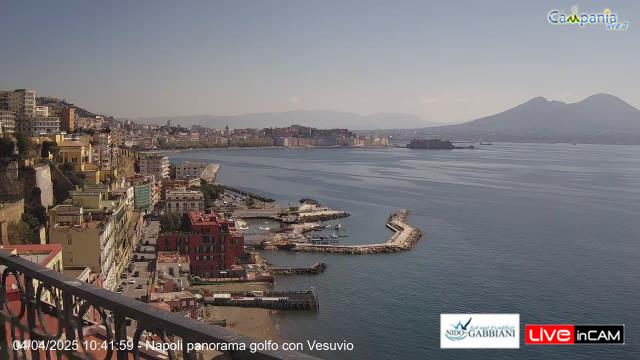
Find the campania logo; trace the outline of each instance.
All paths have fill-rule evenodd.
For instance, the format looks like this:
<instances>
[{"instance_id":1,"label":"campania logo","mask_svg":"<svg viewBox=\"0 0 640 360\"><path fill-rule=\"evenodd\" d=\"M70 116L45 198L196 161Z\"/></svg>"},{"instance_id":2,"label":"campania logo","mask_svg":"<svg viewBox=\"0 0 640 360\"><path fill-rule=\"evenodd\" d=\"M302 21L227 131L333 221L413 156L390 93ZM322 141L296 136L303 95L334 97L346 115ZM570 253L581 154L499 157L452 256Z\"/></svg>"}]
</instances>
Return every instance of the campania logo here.
<instances>
[{"instance_id":1,"label":"campania logo","mask_svg":"<svg viewBox=\"0 0 640 360\"><path fill-rule=\"evenodd\" d=\"M547 19L550 24L555 25L574 25L579 27L599 25L603 26L608 31L623 31L627 30L629 26L629 22L625 20L621 20L618 14L610 9L606 8L599 12L581 12L577 5L573 5L569 13L560 9L554 9L548 12Z\"/></svg>"}]
</instances>

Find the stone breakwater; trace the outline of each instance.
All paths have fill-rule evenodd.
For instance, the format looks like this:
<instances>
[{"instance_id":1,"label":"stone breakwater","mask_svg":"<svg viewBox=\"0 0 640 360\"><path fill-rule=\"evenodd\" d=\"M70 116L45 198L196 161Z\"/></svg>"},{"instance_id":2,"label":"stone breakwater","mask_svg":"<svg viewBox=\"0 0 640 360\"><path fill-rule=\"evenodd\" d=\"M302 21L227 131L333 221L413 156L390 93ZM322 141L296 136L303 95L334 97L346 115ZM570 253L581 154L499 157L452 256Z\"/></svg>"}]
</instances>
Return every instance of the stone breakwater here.
<instances>
[{"instance_id":1,"label":"stone breakwater","mask_svg":"<svg viewBox=\"0 0 640 360\"><path fill-rule=\"evenodd\" d=\"M394 252L410 250L415 246L422 234L421 230L409 224L407 220L409 213L409 209L403 209L398 212L390 216L386 224L387 227L394 232L390 238L386 243L374 244L352 245L332 245L310 244L298 244L290 250L305 252L318 252L355 255L368 254L393 253Z\"/></svg>"}]
</instances>

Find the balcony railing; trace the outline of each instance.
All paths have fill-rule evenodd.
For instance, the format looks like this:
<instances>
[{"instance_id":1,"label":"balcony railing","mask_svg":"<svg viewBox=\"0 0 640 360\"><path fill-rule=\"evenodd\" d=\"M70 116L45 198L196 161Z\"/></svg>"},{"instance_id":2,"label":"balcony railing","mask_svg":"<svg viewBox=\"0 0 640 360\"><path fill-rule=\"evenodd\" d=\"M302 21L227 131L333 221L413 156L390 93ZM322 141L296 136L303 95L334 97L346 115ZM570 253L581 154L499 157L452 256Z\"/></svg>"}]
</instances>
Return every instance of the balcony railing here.
<instances>
[{"instance_id":1,"label":"balcony railing","mask_svg":"<svg viewBox=\"0 0 640 360\"><path fill-rule=\"evenodd\" d=\"M0 289L0 319L4 322L0 327L0 359L7 359L141 359L157 358L170 359L200 359L202 354L190 348L189 344L218 344L220 349L225 345L234 349L222 351L222 358L271 360L276 359L317 359L309 355L290 351L251 351L251 344L260 342L236 334L222 327L202 323L80 281L71 279L56 271L0 250L0 267L2 271ZM151 351L145 347L143 337L164 344L182 344L174 351ZM100 343L86 341L92 334L99 334ZM46 325L47 320L55 325L53 329ZM34 341L40 341L39 345L33 346Z\"/></svg>"}]
</instances>

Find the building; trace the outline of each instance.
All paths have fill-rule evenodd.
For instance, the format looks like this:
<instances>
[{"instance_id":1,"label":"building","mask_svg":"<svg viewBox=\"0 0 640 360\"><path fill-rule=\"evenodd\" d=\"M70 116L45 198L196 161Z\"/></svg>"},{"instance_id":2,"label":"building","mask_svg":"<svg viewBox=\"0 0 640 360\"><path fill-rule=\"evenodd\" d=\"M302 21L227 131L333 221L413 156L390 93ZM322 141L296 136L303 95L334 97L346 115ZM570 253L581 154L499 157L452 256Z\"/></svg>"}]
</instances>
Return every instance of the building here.
<instances>
[{"instance_id":1,"label":"building","mask_svg":"<svg viewBox=\"0 0 640 360\"><path fill-rule=\"evenodd\" d=\"M59 155L61 163L71 163L76 171L85 171L85 165L92 162L92 151L91 144L78 141L64 141L59 144Z\"/></svg>"},{"instance_id":2,"label":"building","mask_svg":"<svg viewBox=\"0 0 640 360\"><path fill-rule=\"evenodd\" d=\"M36 94L35 90L23 89L18 89L11 91L0 91L0 109L7 110L13 112L18 116L23 117L34 116L36 108Z\"/></svg>"},{"instance_id":3,"label":"building","mask_svg":"<svg viewBox=\"0 0 640 360\"><path fill-rule=\"evenodd\" d=\"M107 289L114 289L117 285L117 279L131 257L135 240L130 228L132 216L132 209L128 189L121 194L109 192L108 185L100 184L96 185L86 185L82 191L71 191L72 205L58 205L49 210L49 242L63 245L64 267L73 267L86 266L99 275L98 284Z\"/></svg>"},{"instance_id":4,"label":"building","mask_svg":"<svg viewBox=\"0 0 640 360\"><path fill-rule=\"evenodd\" d=\"M95 273L107 273L112 265L115 255L113 232L113 222L108 220L93 220L92 214L85 214L83 207L72 205L57 205L49 211L49 243L62 245L63 251L64 267L88 266Z\"/></svg>"},{"instance_id":5,"label":"building","mask_svg":"<svg viewBox=\"0 0 640 360\"><path fill-rule=\"evenodd\" d=\"M11 111L5 110L0 109L0 134L13 134L15 131L15 113Z\"/></svg>"},{"instance_id":6,"label":"building","mask_svg":"<svg viewBox=\"0 0 640 360\"><path fill-rule=\"evenodd\" d=\"M149 303L164 303L169 305L170 311L175 312L189 309L197 305L196 295L188 291L176 291L178 292L154 293L156 292L150 294Z\"/></svg>"},{"instance_id":7,"label":"building","mask_svg":"<svg viewBox=\"0 0 640 360\"><path fill-rule=\"evenodd\" d=\"M66 106L61 109L61 120L60 127L62 131L71 132L75 130L76 126L75 108L71 106Z\"/></svg>"},{"instance_id":8,"label":"building","mask_svg":"<svg viewBox=\"0 0 640 360\"><path fill-rule=\"evenodd\" d=\"M36 105L35 110L35 115L38 116L48 117L49 115L49 107L47 106L40 106Z\"/></svg>"},{"instance_id":9,"label":"building","mask_svg":"<svg viewBox=\"0 0 640 360\"><path fill-rule=\"evenodd\" d=\"M156 153L143 153L140 155L139 164L140 174L147 176L154 176L156 180L169 179L169 157Z\"/></svg>"},{"instance_id":10,"label":"building","mask_svg":"<svg viewBox=\"0 0 640 360\"><path fill-rule=\"evenodd\" d=\"M0 249L11 253L11 255L26 259L49 269L63 273L63 257L62 246L58 244L30 244L28 245L8 245L0 246ZM19 298L20 294L18 289L13 286L7 286L7 300L11 301ZM52 303L49 292L43 291L42 300L48 303ZM15 279L12 275L7 278L7 285L15 284ZM33 286L37 289L39 283L36 279ZM0 273L4 271L4 266L0 266Z\"/></svg>"},{"instance_id":11,"label":"building","mask_svg":"<svg viewBox=\"0 0 640 360\"><path fill-rule=\"evenodd\" d=\"M226 269L230 269L236 263L236 259L245 255L244 248L244 238L241 232L236 230L234 222L226 219L215 213L189 212L187 218L190 231L185 233L168 233L160 235L157 242L157 251L170 251L189 256L191 273L195 275L213 277L220 276Z\"/></svg>"},{"instance_id":12,"label":"building","mask_svg":"<svg viewBox=\"0 0 640 360\"><path fill-rule=\"evenodd\" d=\"M204 197L202 192L197 190L171 190L165 192L165 211L170 212L184 214L190 211L204 211Z\"/></svg>"},{"instance_id":13,"label":"building","mask_svg":"<svg viewBox=\"0 0 640 360\"><path fill-rule=\"evenodd\" d=\"M20 132L29 136L54 135L60 132L60 118L58 117L33 116L18 116L15 120L15 128L16 132Z\"/></svg>"},{"instance_id":14,"label":"building","mask_svg":"<svg viewBox=\"0 0 640 360\"><path fill-rule=\"evenodd\" d=\"M192 162L188 161L184 161L176 166L176 179L200 178L201 174L207 168L208 164L206 163Z\"/></svg>"}]
</instances>

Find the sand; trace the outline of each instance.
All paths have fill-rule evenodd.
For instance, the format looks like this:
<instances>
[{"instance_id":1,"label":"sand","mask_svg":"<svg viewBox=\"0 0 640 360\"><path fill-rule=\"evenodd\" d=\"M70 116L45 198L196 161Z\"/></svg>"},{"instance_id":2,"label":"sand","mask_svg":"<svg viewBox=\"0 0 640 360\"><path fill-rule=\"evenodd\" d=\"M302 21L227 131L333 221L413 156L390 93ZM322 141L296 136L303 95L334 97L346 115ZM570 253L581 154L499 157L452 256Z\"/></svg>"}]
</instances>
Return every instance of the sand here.
<instances>
[{"instance_id":1,"label":"sand","mask_svg":"<svg viewBox=\"0 0 640 360\"><path fill-rule=\"evenodd\" d=\"M277 331L276 326L273 320L273 315L277 312L274 310L255 308L234 307L222 306L205 306L205 319L210 320L217 320L226 319L226 328L239 334L250 337L257 340L268 340L279 341L280 337Z\"/></svg>"}]
</instances>

